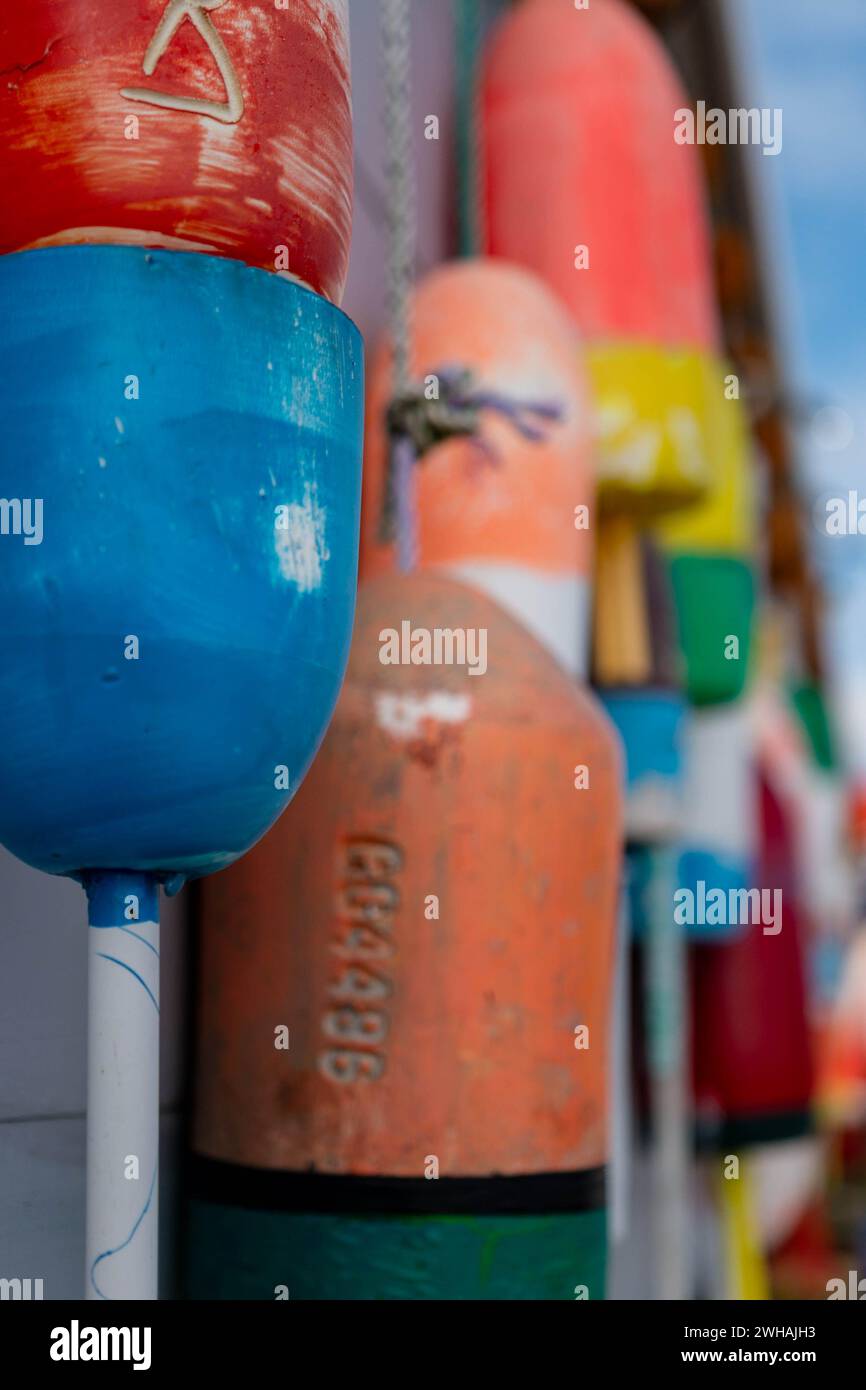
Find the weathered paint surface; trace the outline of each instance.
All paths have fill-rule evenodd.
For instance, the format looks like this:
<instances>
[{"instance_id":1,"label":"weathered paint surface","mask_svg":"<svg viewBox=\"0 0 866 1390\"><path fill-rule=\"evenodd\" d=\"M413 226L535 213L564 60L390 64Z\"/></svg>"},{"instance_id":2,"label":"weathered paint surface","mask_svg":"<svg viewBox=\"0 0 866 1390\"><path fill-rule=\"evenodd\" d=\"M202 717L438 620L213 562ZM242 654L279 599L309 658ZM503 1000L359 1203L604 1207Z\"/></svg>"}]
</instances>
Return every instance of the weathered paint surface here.
<instances>
[{"instance_id":1,"label":"weathered paint surface","mask_svg":"<svg viewBox=\"0 0 866 1390\"><path fill-rule=\"evenodd\" d=\"M211 872L246 850L279 814L298 785L324 731L342 678L352 624L359 515L363 372L360 338L351 323L324 299L286 281L223 259L118 247L69 247L0 258L0 376L5 390L3 494L44 500L44 537L34 546L13 535L0 536L0 618L4 655L0 677L0 841L31 865L62 874L89 868L135 868L165 874ZM325 540L287 570L278 515L307 514L313 499Z\"/></svg>"},{"instance_id":2,"label":"weathered paint surface","mask_svg":"<svg viewBox=\"0 0 866 1390\"><path fill-rule=\"evenodd\" d=\"M6 196L0 216L0 254L45 244L117 242L224 254L263 268L282 270L338 303L347 273L352 207L352 147L347 5L344 0L293 0L279 9L269 0L30 0L0 17L0 138ZM279 247L287 247L287 266L275 260Z\"/></svg>"},{"instance_id":3,"label":"weathered paint surface","mask_svg":"<svg viewBox=\"0 0 866 1390\"><path fill-rule=\"evenodd\" d=\"M423 1178L427 1156L436 1155L443 1177L568 1172L603 1166L607 1151L606 1097L609 1018L621 841L618 749L612 730L594 699L568 679L545 650L484 596L437 576L419 575L362 585L349 670L331 728L301 793L273 833L227 874L203 886L195 1149L227 1162L292 1171ZM479 680L458 666L381 666L380 633L409 615L415 628L486 628L489 669ZM376 717L385 694L428 701L428 714L412 739ZM282 1022L290 1029L290 1049L275 1049L273 1029ZM590 766L590 788L574 789L576 763ZM589 1048L576 1048L575 1028L587 1025ZM458 722L452 712L468 695L472 709ZM438 899L438 917L427 912L430 894Z\"/></svg>"},{"instance_id":4,"label":"weathered paint surface","mask_svg":"<svg viewBox=\"0 0 866 1390\"><path fill-rule=\"evenodd\" d=\"M587 1287L579 1296L602 1300L605 1292L606 1216L604 1210L543 1216L357 1216L257 1211L193 1201L188 1209L189 1243L186 1295L195 1299L274 1300L277 1288L287 1286L290 1300L575 1300L580 1284Z\"/></svg>"}]
</instances>

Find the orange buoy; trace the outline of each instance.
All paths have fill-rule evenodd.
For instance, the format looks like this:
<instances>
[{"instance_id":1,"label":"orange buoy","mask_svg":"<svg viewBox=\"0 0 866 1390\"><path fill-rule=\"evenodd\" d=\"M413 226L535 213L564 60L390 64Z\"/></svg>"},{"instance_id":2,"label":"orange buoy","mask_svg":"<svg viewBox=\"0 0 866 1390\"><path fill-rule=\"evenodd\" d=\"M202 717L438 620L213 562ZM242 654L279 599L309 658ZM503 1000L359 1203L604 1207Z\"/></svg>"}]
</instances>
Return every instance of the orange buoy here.
<instances>
[{"instance_id":1,"label":"orange buoy","mask_svg":"<svg viewBox=\"0 0 866 1390\"><path fill-rule=\"evenodd\" d=\"M0 140L4 186L11 191L0 212L0 254L36 247L86 243L120 243L229 256L261 268L280 271L339 303L347 274L352 205L352 127L347 0L155 0L29 0L0 19Z\"/></svg>"},{"instance_id":2,"label":"orange buoy","mask_svg":"<svg viewBox=\"0 0 866 1390\"><path fill-rule=\"evenodd\" d=\"M594 491L590 408L577 335L566 312L541 282L524 270L481 258L449 264L430 273L416 288L412 303L412 375L445 410L445 378L467 372L463 409L470 432L434 445L417 464L418 567L449 574L490 594L544 642L571 673L583 673L586 661L591 555L589 524ZM386 415L393 390L391 347L385 341L374 355L369 379L360 570L365 577L394 571L395 545L381 536L389 451Z\"/></svg>"},{"instance_id":3,"label":"orange buoy","mask_svg":"<svg viewBox=\"0 0 866 1390\"><path fill-rule=\"evenodd\" d=\"M272 1297L275 1282L301 1298L574 1298L576 1284L601 1297L605 1246L602 1177L607 1155L608 1010L611 996L621 827L618 742L594 700L567 678L547 651L486 596L443 577L421 574L363 584L348 675L329 733L306 781L276 828L241 863L202 889L201 977L194 1141L198 1198L192 1205L191 1292L196 1297Z\"/></svg>"}]
</instances>

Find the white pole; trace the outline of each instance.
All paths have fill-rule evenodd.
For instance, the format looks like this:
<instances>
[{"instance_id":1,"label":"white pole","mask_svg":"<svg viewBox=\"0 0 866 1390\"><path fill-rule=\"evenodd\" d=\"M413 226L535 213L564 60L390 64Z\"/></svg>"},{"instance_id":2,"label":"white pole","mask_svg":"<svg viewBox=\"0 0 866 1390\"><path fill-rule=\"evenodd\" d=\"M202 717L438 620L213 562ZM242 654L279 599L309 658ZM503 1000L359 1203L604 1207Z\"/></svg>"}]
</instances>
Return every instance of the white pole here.
<instances>
[{"instance_id":1,"label":"white pole","mask_svg":"<svg viewBox=\"0 0 866 1390\"><path fill-rule=\"evenodd\" d=\"M159 949L158 888L146 875L121 872L89 874L86 881L89 903L89 994L87 1122L86 1298L90 1299L147 1300L157 1299L159 1096Z\"/></svg>"},{"instance_id":2,"label":"white pole","mask_svg":"<svg viewBox=\"0 0 866 1390\"><path fill-rule=\"evenodd\" d=\"M691 1126L688 1091L686 1011L687 958L684 928L674 922L675 856L672 850L663 847L654 851L646 961L646 988L649 1062L652 1095L655 1287L657 1299L681 1301L690 1298L689 1243L689 1209L691 1174Z\"/></svg>"}]
</instances>

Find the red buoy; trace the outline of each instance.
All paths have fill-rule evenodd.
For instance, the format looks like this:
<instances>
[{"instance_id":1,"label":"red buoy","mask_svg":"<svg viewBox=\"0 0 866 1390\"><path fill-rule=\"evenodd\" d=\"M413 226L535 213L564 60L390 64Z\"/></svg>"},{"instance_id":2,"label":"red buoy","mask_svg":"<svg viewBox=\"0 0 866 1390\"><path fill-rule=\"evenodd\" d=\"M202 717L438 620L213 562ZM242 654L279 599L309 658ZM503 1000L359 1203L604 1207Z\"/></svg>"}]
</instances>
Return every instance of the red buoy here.
<instances>
[{"instance_id":1,"label":"red buoy","mask_svg":"<svg viewBox=\"0 0 866 1390\"><path fill-rule=\"evenodd\" d=\"M0 212L0 254L28 248L75 243L123 243L225 255L286 274L339 303L347 272L352 199L352 147L347 4L338 0L172 0L31 0L8 8L0 23L0 167L6 192Z\"/></svg>"},{"instance_id":2,"label":"red buoy","mask_svg":"<svg viewBox=\"0 0 866 1390\"><path fill-rule=\"evenodd\" d=\"M702 946L694 950L693 991L694 1079L699 1121L722 1143L748 1143L796 1137L809 1131L814 1082L812 1048L807 1009L804 962L806 928L798 906L791 831L782 804L766 781L760 783L761 852L755 890L761 894L759 921L752 912L746 932L722 945Z\"/></svg>"}]
</instances>

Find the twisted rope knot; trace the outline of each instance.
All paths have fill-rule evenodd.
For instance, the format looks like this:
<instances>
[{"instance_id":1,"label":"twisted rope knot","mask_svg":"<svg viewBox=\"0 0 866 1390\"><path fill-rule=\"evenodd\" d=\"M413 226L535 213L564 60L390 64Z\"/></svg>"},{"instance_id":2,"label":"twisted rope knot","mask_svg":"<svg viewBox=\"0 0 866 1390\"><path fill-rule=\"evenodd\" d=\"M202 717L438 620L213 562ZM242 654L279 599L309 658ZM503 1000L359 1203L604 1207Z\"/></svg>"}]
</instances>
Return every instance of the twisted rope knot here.
<instances>
[{"instance_id":1,"label":"twisted rope knot","mask_svg":"<svg viewBox=\"0 0 866 1390\"><path fill-rule=\"evenodd\" d=\"M416 384L394 395L385 414L391 443L392 465L388 470L388 480L379 535L384 542L394 540L397 519L410 523L414 502L404 494L413 487L411 473L430 450L452 438L469 438L487 461L495 466L499 461L495 450L481 435L481 413L486 410L498 412L528 441L539 444L547 437L547 426L563 419L563 407L555 401L521 401L499 392L481 388L471 370L461 366L449 365L432 374L438 382L438 395L429 399L426 385Z\"/></svg>"},{"instance_id":2,"label":"twisted rope knot","mask_svg":"<svg viewBox=\"0 0 866 1390\"><path fill-rule=\"evenodd\" d=\"M495 454L480 437L480 415L483 410L495 411L505 417L522 436L531 442L543 442L547 432L544 426L560 421L563 415L562 405L553 401L520 401L503 393L481 388L470 369L458 366L447 366L432 374L438 382L438 397L429 400L424 386L415 385L394 396L387 412L387 423L390 435L402 434L412 440L419 462L430 449L452 437L478 436L477 442L492 458Z\"/></svg>"}]
</instances>

